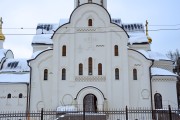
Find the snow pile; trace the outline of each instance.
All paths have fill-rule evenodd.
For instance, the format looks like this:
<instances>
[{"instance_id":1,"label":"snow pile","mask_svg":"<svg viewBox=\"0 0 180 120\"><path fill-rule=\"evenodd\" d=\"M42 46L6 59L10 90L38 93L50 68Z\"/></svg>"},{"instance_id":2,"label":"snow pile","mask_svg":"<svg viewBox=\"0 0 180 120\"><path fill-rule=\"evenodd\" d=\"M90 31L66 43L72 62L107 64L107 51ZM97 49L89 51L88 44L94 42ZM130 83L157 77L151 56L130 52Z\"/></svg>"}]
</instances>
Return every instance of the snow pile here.
<instances>
[{"instance_id":1,"label":"snow pile","mask_svg":"<svg viewBox=\"0 0 180 120\"><path fill-rule=\"evenodd\" d=\"M16 82L25 83L29 83L30 79L30 75L28 74L0 74L0 83L18 83Z\"/></svg>"},{"instance_id":2,"label":"snow pile","mask_svg":"<svg viewBox=\"0 0 180 120\"><path fill-rule=\"evenodd\" d=\"M27 60L23 59L8 59L4 62L1 72L25 72L30 71L30 69L28 65Z\"/></svg>"},{"instance_id":3,"label":"snow pile","mask_svg":"<svg viewBox=\"0 0 180 120\"><path fill-rule=\"evenodd\" d=\"M138 52L142 53L146 58L155 60L159 61L160 60L170 60L168 57L163 54L157 52L149 51L142 50L138 50Z\"/></svg>"},{"instance_id":4,"label":"snow pile","mask_svg":"<svg viewBox=\"0 0 180 120\"><path fill-rule=\"evenodd\" d=\"M177 75L167 70L160 68L151 68L151 74L155 76L156 75L162 75L173 76L177 76Z\"/></svg>"},{"instance_id":5,"label":"snow pile","mask_svg":"<svg viewBox=\"0 0 180 120\"><path fill-rule=\"evenodd\" d=\"M134 43L148 43L148 41L147 36L143 33L145 32L138 32L134 33L128 33L130 37L128 43L130 43L132 45Z\"/></svg>"},{"instance_id":6,"label":"snow pile","mask_svg":"<svg viewBox=\"0 0 180 120\"><path fill-rule=\"evenodd\" d=\"M74 106L59 106L57 109L57 111L61 112L70 111L77 111L77 108Z\"/></svg>"}]
</instances>

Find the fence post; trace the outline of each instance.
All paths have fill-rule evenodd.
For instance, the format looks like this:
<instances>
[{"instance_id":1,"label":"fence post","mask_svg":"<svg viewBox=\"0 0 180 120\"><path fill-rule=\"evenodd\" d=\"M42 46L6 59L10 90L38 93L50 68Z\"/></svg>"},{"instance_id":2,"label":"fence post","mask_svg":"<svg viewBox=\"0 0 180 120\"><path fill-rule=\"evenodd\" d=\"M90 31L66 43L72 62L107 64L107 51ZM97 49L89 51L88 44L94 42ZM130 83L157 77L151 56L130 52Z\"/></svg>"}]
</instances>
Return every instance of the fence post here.
<instances>
[{"instance_id":1,"label":"fence post","mask_svg":"<svg viewBox=\"0 0 180 120\"><path fill-rule=\"evenodd\" d=\"M126 120L128 120L128 107L126 105Z\"/></svg>"},{"instance_id":2,"label":"fence post","mask_svg":"<svg viewBox=\"0 0 180 120\"><path fill-rule=\"evenodd\" d=\"M169 111L169 120L172 120L172 114L171 107L172 106L168 105Z\"/></svg>"},{"instance_id":3,"label":"fence post","mask_svg":"<svg viewBox=\"0 0 180 120\"><path fill-rule=\"evenodd\" d=\"M43 120L43 107L41 110L41 120Z\"/></svg>"},{"instance_id":4,"label":"fence post","mask_svg":"<svg viewBox=\"0 0 180 120\"><path fill-rule=\"evenodd\" d=\"M85 120L85 105L83 101L83 120Z\"/></svg>"}]
</instances>

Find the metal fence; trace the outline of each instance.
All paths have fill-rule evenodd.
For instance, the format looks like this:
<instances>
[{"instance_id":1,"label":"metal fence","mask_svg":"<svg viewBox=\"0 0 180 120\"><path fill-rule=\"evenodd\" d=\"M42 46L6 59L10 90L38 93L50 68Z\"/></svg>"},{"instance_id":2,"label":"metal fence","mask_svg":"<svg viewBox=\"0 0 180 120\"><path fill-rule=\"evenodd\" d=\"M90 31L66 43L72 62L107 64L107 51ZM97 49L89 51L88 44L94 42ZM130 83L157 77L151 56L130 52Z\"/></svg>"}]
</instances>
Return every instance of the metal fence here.
<instances>
[{"instance_id":1,"label":"metal fence","mask_svg":"<svg viewBox=\"0 0 180 120\"><path fill-rule=\"evenodd\" d=\"M30 113L24 112L0 112L0 120L180 120L180 115L179 110L173 110L169 107L168 109L154 110L153 110L142 108L135 109L126 107L126 108L118 110L118 109L111 110L107 111L99 111L95 112L89 111L79 111L81 110L73 111L55 111L49 110L47 111L42 109L41 111L35 112L28 112Z\"/></svg>"}]
</instances>

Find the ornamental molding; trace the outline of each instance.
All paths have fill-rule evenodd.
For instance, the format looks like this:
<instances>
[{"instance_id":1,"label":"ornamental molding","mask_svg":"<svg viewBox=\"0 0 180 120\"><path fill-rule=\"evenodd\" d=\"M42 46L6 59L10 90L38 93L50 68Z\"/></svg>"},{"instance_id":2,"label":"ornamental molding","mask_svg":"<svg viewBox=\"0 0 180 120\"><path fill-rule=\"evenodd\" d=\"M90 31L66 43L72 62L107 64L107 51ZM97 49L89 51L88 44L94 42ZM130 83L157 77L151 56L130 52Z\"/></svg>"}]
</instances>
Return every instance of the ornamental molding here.
<instances>
[{"instance_id":1,"label":"ornamental molding","mask_svg":"<svg viewBox=\"0 0 180 120\"><path fill-rule=\"evenodd\" d=\"M97 76L77 76L75 77L75 81L82 82L88 82L86 81L91 82L101 82L106 81L106 76L102 76L101 75Z\"/></svg>"}]
</instances>

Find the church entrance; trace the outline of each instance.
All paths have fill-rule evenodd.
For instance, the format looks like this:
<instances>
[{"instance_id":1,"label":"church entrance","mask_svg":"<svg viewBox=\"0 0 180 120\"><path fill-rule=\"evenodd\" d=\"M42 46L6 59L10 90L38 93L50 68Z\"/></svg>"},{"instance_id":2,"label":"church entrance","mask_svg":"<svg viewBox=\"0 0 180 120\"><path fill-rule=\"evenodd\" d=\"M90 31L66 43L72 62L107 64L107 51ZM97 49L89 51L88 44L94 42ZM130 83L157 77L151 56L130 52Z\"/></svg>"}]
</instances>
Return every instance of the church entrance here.
<instances>
[{"instance_id":1,"label":"church entrance","mask_svg":"<svg viewBox=\"0 0 180 120\"><path fill-rule=\"evenodd\" d=\"M92 94L89 94L85 96L83 100L83 108L85 112L97 112L97 97L96 96Z\"/></svg>"}]
</instances>

